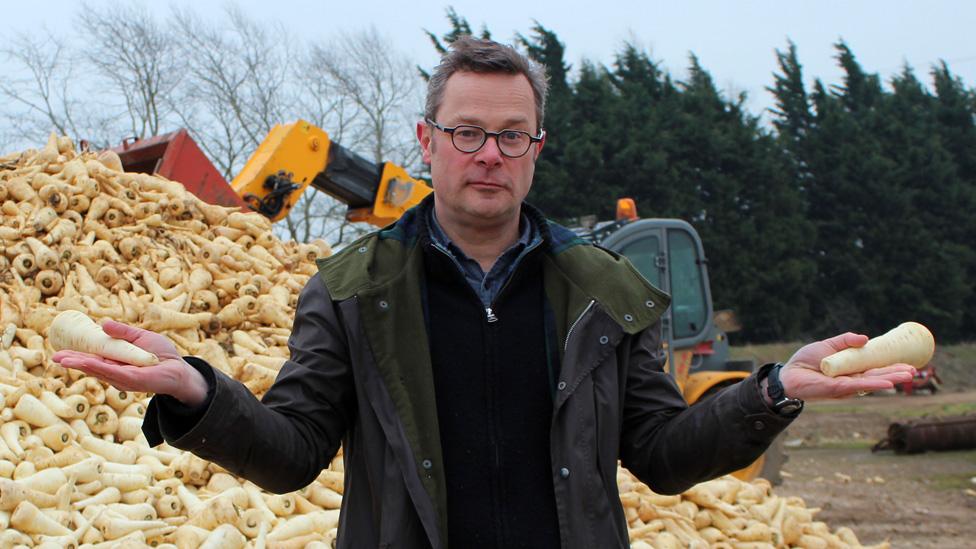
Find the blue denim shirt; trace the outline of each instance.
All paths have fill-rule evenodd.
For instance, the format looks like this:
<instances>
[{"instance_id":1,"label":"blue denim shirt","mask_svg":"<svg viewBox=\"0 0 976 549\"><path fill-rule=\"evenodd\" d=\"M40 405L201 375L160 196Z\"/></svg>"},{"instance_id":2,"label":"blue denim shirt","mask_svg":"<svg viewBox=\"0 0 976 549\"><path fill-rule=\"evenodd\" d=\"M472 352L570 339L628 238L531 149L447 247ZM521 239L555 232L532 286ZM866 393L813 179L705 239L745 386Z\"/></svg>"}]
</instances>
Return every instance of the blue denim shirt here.
<instances>
[{"instance_id":1,"label":"blue denim shirt","mask_svg":"<svg viewBox=\"0 0 976 549\"><path fill-rule=\"evenodd\" d=\"M523 213L520 217L518 240L499 256L487 274L482 269L478 262L468 257L459 247L454 244L439 225L433 208L430 208L428 223L430 237L433 243L450 255L465 279L480 298L484 307L489 308L508 279L514 271L522 257L530 250L542 242L542 237L534 223Z\"/></svg>"}]
</instances>

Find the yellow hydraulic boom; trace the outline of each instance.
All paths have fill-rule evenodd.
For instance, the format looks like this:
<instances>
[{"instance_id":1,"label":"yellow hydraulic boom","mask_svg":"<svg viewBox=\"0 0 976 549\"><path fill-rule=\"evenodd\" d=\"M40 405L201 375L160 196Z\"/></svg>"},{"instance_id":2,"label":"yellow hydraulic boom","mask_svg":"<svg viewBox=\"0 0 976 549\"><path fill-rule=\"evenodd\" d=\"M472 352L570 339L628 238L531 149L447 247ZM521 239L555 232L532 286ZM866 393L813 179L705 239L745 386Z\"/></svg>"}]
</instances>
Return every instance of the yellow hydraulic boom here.
<instances>
[{"instance_id":1,"label":"yellow hydraulic boom","mask_svg":"<svg viewBox=\"0 0 976 549\"><path fill-rule=\"evenodd\" d=\"M410 177L403 168L389 162L377 165L359 156L330 139L326 132L302 119L293 123L275 126L231 184L235 192L255 210L275 221L285 217L309 185L325 192L348 205L347 218L351 221L367 222L379 226L391 223L400 217L404 211L421 201L432 190L424 181Z\"/></svg>"}]
</instances>

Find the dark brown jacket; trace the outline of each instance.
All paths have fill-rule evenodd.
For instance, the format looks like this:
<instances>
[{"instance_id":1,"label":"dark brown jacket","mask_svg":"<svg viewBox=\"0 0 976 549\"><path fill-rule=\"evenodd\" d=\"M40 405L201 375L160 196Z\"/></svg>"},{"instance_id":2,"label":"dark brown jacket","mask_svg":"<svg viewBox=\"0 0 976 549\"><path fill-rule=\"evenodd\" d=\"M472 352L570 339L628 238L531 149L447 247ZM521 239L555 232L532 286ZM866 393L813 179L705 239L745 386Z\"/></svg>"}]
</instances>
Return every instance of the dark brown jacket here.
<instances>
[{"instance_id":1,"label":"dark brown jacket","mask_svg":"<svg viewBox=\"0 0 976 549\"><path fill-rule=\"evenodd\" d=\"M261 403L241 384L197 361L214 388L211 402L195 425L183 425L154 400L143 427L152 444L162 440L215 462L273 492L287 492L306 486L328 465L342 442L346 477L337 547L444 548L446 544L446 494L430 360L421 302L421 209L430 206L429 200L384 230L366 236L319 264L320 272L301 292L290 342L291 356ZM658 493L678 493L697 483L740 468L755 460L790 420L772 413L762 401L755 375L689 409L672 377L665 373L659 321L669 298L647 283L625 259L579 240L572 232L546 221L534 210L546 243L543 271L546 296L553 308L562 355L550 437L553 482L563 548L629 548L626 523L615 480L618 460Z\"/></svg>"}]
</instances>

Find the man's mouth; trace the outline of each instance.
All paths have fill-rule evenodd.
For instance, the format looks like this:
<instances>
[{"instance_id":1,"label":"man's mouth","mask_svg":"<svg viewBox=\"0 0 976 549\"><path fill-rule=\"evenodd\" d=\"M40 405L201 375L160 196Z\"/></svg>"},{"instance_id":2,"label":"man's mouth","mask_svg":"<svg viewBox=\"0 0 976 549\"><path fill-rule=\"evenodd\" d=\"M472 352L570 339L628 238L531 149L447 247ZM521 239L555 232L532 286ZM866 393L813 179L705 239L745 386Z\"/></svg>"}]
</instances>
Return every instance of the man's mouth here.
<instances>
[{"instance_id":1,"label":"man's mouth","mask_svg":"<svg viewBox=\"0 0 976 549\"><path fill-rule=\"evenodd\" d=\"M491 189L489 188L500 189L504 189L507 187L503 184L498 182L486 181L471 181L467 184L478 188L484 188Z\"/></svg>"}]
</instances>

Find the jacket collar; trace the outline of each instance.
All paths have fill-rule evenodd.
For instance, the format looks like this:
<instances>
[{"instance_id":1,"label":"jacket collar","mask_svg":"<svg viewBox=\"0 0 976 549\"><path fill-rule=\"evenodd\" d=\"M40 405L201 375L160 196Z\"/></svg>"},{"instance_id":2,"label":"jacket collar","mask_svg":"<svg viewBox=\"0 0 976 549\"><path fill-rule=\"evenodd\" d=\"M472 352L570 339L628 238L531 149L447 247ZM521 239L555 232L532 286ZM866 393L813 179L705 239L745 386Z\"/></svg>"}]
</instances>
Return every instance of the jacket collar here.
<instances>
[{"instance_id":1,"label":"jacket collar","mask_svg":"<svg viewBox=\"0 0 976 549\"><path fill-rule=\"evenodd\" d=\"M524 202L521 209L537 226L544 243L546 278L546 289L555 311L566 310L567 318L564 322L556 322L565 330L591 301L599 303L607 314L628 333L637 333L657 320L669 304L669 297L646 281L626 258L614 252L589 244L572 231L547 219L538 209ZM433 206L434 192L408 211L398 221L378 231L362 237L331 257L318 260L319 269L334 299L338 301L352 297L369 288L380 288L406 276L405 268L418 268L411 257L429 238L426 217Z\"/></svg>"}]
</instances>

